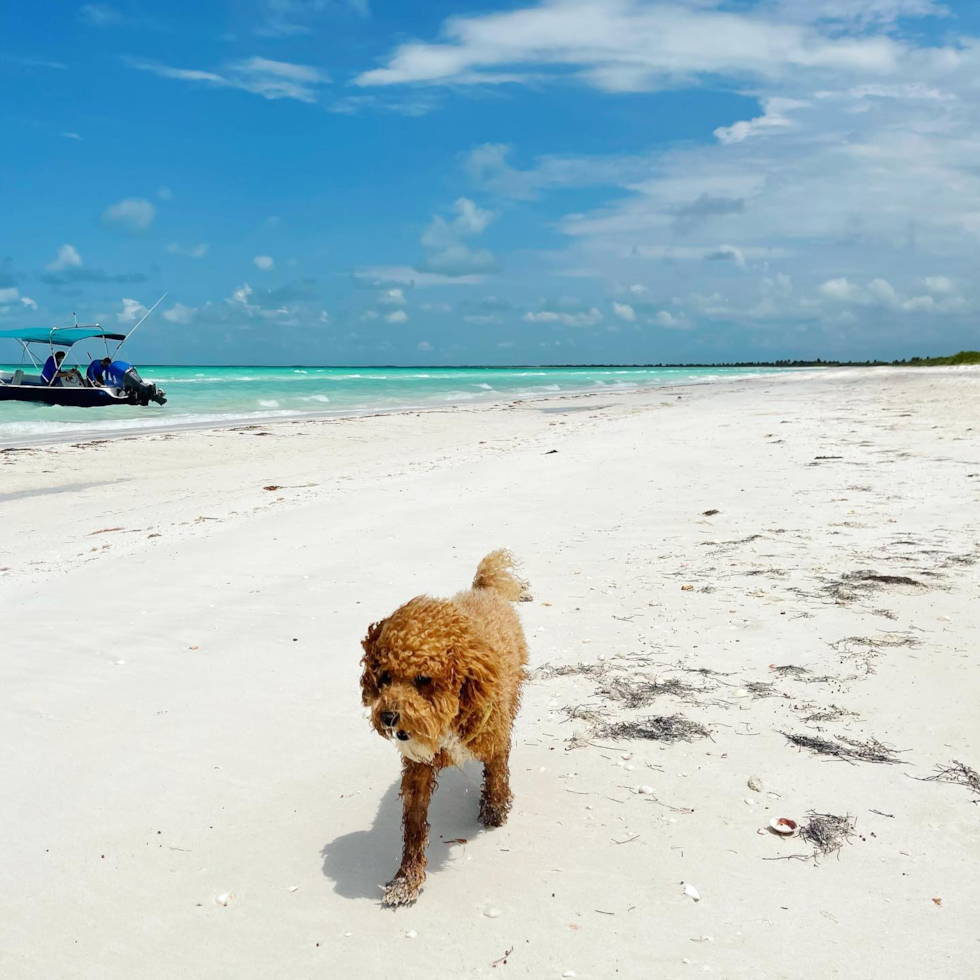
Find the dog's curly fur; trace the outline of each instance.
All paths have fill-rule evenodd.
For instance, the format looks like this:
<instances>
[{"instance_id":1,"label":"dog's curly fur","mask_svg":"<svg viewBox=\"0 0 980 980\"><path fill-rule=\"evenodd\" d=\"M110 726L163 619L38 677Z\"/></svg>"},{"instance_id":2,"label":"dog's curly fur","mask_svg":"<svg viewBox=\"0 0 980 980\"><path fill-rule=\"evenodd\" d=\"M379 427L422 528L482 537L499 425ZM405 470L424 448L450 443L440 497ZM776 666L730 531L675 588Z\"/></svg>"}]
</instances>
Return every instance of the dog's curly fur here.
<instances>
[{"instance_id":1,"label":"dog's curly fur","mask_svg":"<svg viewBox=\"0 0 980 980\"><path fill-rule=\"evenodd\" d=\"M512 725L518 709L527 660L527 646L518 615L510 603L531 599L527 585L514 573L514 559L501 549L481 560L471 589L446 600L421 595L407 602L387 618L370 626L363 642L362 702L369 708L372 726L386 739L394 737L403 757L402 786L404 843L401 867L385 888L383 901L388 907L411 903L418 897L425 878L428 806L439 769L473 759L484 762L484 780L480 803L480 820L490 828L505 823L512 799L509 784L509 758Z\"/></svg>"}]
</instances>

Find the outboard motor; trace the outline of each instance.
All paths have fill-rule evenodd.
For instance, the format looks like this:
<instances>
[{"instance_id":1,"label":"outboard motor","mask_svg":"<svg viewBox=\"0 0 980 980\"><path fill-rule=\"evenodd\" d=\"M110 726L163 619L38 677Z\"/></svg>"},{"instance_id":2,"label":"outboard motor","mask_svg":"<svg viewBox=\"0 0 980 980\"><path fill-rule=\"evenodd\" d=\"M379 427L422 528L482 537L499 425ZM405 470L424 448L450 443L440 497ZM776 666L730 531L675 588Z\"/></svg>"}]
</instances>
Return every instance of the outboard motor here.
<instances>
[{"instance_id":1,"label":"outboard motor","mask_svg":"<svg viewBox=\"0 0 980 980\"><path fill-rule=\"evenodd\" d=\"M160 405L165 404L167 400L164 392L154 384L143 380L134 367L130 366L123 374L121 387L133 400L137 404L145 407L152 401Z\"/></svg>"}]
</instances>

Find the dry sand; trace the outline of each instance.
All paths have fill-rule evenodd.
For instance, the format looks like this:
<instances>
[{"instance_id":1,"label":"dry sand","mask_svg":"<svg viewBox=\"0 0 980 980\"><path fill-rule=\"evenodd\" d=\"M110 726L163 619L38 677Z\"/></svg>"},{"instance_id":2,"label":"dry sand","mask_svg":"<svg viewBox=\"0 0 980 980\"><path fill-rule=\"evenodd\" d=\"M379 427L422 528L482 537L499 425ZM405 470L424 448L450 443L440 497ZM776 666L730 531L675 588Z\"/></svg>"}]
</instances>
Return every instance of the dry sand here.
<instances>
[{"instance_id":1,"label":"dry sand","mask_svg":"<svg viewBox=\"0 0 980 980\"><path fill-rule=\"evenodd\" d=\"M888 369L785 376L611 397L130 439L0 454L0 745L0 978L528 977L923 978L975 975L980 957L980 793L954 783L914 781L955 759L980 770L980 565L980 372ZM362 719L357 690L359 642L367 623L422 589L442 595L466 585L481 554L505 544L521 556L537 600L521 607L534 665L511 756L516 803L507 827L487 833L476 824L478 769L445 772L431 812L430 878L418 905L392 913L379 908L380 886L396 869L400 852L397 754ZM760 831L773 816L805 822L810 811L852 818L854 835L837 852L813 858L813 844ZM595 731L624 720L680 714L711 734L670 744L610 740ZM836 758L795 748L782 732L861 752L843 738L895 750L894 765Z\"/></svg>"}]
</instances>

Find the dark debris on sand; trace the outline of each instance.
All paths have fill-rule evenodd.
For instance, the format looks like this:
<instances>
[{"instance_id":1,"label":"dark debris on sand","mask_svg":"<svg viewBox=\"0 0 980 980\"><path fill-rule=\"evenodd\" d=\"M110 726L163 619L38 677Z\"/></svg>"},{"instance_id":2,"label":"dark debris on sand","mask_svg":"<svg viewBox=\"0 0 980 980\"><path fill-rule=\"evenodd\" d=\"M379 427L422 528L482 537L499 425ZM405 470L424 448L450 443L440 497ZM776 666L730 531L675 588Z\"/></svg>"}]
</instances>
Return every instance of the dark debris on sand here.
<instances>
[{"instance_id":1,"label":"dark debris on sand","mask_svg":"<svg viewBox=\"0 0 980 980\"><path fill-rule=\"evenodd\" d=\"M920 781L929 781L951 783L965 786L974 793L980 795L980 773L963 763L953 759L949 765L944 766L939 764L935 766L936 771L933 775L924 778Z\"/></svg>"},{"instance_id":2,"label":"dark debris on sand","mask_svg":"<svg viewBox=\"0 0 980 980\"><path fill-rule=\"evenodd\" d=\"M642 719L609 723L601 723L594 728L593 737L616 740L626 739L637 740L647 740L671 743L679 741L692 741L696 738L710 737L710 732L705 726L687 719L680 715L670 716L650 716Z\"/></svg>"},{"instance_id":3,"label":"dark debris on sand","mask_svg":"<svg viewBox=\"0 0 980 980\"><path fill-rule=\"evenodd\" d=\"M839 850L854 833L854 820L849 816L841 816L810 811L808 814L809 820L800 827L800 838L815 848L815 854L829 855Z\"/></svg>"},{"instance_id":4,"label":"dark debris on sand","mask_svg":"<svg viewBox=\"0 0 980 980\"><path fill-rule=\"evenodd\" d=\"M922 591L928 589L929 585L909 576L899 575L881 574L869 569L865 569L843 574L827 584L824 588L825 593L836 602L844 603L856 600L887 587L898 587Z\"/></svg>"},{"instance_id":5,"label":"dark debris on sand","mask_svg":"<svg viewBox=\"0 0 980 980\"><path fill-rule=\"evenodd\" d=\"M803 734L781 732L788 741L799 748L806 749L816 754L839 758L849 762L859 761L880 764L902 764L902 760L897 758L896 750L889 748L872 737L864 742L839 736L833 741Z\"/></svg>"}]
</instances>

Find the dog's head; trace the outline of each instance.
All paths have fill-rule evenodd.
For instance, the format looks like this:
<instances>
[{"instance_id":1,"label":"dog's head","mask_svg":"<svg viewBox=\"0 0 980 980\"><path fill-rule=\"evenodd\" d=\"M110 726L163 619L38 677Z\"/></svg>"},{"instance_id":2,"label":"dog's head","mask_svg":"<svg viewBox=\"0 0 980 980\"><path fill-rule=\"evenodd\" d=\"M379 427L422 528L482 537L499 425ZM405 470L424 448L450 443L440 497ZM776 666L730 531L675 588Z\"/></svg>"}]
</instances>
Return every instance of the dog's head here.
<instances>
[{"instance_id":1,"label":"dog's head","mask_svg":"<svg viewBox=\"0 0 980 980\"><path fill-rule=\"evenodd\" d=\"M372 725L385 739L394 737L403 757L419 762L431 762L448 738L455 736L464 743L477 735L492 708L492 693L497 681L497 668L488 645L474 632L473 622L448 601L419 597L405 604L388 618L370 626L362 644L364 651L361 681L362 701L369 710Z\"/></svg>"}]
</instances>

